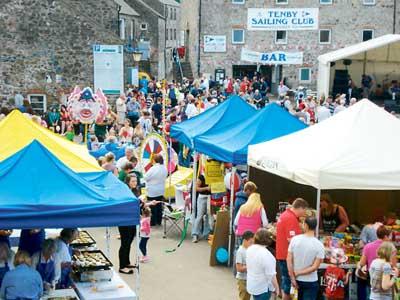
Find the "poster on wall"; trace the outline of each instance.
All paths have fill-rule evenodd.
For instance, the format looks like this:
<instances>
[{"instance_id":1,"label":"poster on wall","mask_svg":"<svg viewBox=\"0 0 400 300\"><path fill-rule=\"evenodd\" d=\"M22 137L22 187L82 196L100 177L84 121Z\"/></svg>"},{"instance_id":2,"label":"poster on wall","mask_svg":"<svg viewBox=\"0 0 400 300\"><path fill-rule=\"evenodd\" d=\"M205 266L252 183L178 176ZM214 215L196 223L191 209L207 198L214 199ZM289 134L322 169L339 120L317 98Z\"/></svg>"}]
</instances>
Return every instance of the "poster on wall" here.
<instances>
[{"instance_id":1,"label":"poster on wall","mask_svg":"<svg viewBox=\"0 0 400 300\"><path fill-rule=\"evenodd\" d=\"M271 8L267 9L261 8L248 8L248 23L247 30L264 30L268 31L285 30L317 30L319 22L319 8Z\"/></svg>"},{"instance_id":2,"label":"poster on wall","mask_svg":"<svg viewBox=\"0 0 400 300\"><path fill-rule=\"evenodd\" d=\"M288 52L282 51L262 52L258 52L249 50L245 48L242 48L241 55L241 60L244 61L255 63L274 65L294 65L303 64L303 52Z\"/></svg>"},{"instance_id":3,"label":"poster on wall","mask_svg":"<svg viewBox=\"0 0 400 300\"><path fill-rule=\"evenodd\" d=\"M124 91L124 80L123 57L123 47L120 45L93 45L94 69L94 90L101 88L104 94L119 94Z\"/></svg>"},{"instance_id":4,"label":"poster on wall","mask_svg":"<svg viewBox=\"0 0 400 300\"><path fill-rule=\"evenodd\" d=\"M204 52L215 52L213 53L220 52L226 52L226 36L224 35L205 35L204 38Z\"/></svg>"}]
</instances>

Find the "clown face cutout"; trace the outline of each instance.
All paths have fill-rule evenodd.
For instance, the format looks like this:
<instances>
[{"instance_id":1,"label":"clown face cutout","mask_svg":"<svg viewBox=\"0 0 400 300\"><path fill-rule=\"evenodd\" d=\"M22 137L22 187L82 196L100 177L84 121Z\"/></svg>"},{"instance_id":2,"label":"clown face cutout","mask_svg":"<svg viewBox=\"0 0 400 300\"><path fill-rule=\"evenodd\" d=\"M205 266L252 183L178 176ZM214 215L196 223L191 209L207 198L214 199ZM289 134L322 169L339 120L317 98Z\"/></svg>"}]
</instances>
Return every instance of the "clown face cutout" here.
<instances>
[{"instance_id":1,"label":"clown face cutout","mask_svg":"<svg viewBox=\"0 0 400 300\"><path fill-rule=\"evenodd\" d=\"M81 90L77 85L74 90L68 98L68 103L67 108L73 121L78 122L85 124L90 124L94 122L99 123L103 122L107 114L108 107L107 98L99 88L94 95L91 88L87 87Z\"/></svg>"}]
</instances>

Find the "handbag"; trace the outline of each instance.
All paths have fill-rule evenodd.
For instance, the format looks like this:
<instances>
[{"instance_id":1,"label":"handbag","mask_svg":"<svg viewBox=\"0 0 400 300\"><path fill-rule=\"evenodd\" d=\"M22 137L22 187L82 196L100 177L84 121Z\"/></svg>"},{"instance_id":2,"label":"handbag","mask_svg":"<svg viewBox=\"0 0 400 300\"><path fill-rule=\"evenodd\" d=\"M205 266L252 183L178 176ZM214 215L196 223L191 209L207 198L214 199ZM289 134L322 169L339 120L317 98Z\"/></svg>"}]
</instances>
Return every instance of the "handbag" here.
<instances>
[{"instance_id":1,"label":"handbag","mask_svg":"<svg viewBox=\"0 0 400 300\"><path fill-rule=\"evenodd\" d=\"M357 268L355 274L357 277L363 280L366 280L367 281L369 277L369 274L367 269L365 265L364 267L357 266Z\"/></svg>"}]
</instances>

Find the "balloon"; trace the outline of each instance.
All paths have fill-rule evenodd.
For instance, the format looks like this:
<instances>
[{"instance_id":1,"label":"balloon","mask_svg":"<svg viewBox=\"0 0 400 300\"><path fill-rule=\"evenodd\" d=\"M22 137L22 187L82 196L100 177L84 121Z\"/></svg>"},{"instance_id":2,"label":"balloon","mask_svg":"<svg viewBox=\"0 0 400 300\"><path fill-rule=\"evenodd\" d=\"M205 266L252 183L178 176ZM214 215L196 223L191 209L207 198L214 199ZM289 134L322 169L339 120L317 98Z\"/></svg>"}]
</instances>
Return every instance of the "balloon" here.
<instances>
[{"instance_id":1,"label":"balloon","mask_svg":"<svg viewBox=\"0 0 400 300\"><path fill-rule=\"evenodd\" d=\"M221 247L217 249L216 254L216 259L218 263L223 264L227 263L228 259L228 251L224 248Z\"/></svg>"}]
</instances>

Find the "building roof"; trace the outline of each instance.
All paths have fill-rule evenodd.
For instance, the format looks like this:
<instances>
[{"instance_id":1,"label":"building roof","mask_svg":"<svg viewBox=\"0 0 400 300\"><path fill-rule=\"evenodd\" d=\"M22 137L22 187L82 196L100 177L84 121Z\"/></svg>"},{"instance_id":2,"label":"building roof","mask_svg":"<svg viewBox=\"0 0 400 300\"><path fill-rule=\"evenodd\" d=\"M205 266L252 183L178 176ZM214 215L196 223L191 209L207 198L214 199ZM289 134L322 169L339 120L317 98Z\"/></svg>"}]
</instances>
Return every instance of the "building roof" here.
<instances>
[{"instance_id":1,"label":"building roof","mask_svg":"<svg viewBox=\"0 0 400 300\"><path fill-rule=\"evenodd\" d=\"M152 12L160 18L165 20L166 18L159 12L150 5L145 2L147 1L139 0L135 0L135 2L140 4L144 7L146 8Z\"/></svg>"},{"instance_id":2,"label":"building roof","mask_svg":"<svg viewBox=\"0 0 400 300\"><path fill-rule=\"evenodd\" d=\"M321 55L317 58L319 62L325 64L335 61L347 58L368 52L368 60L384 57L388 61L392 62L394 61L398 61L397 54L399 48L394 49L393 43L400 42L400 34L389 34L387 35L381 36L367 41L356 44Z\"/></svg>"},{"instance_id":3,"label":"building roof","mask_svg":"<svg viewBox=\"0 0 400 300\"><path fill-rule=\"evenodd\" d=\"M117 4L121 6L121 10L120 13L124 15L129 15L137 17L141 15L135 11L130 5L123 0L114 0Z\"/></svg>"},{"instance_id":4,"label":"building roof","mask_svg":"<svg viewBox=\"0 0 400 300\"><path fill-rule=\"evenodd\" d=\"M179 7L180 5L181 4L174 0L159 0L162 4L166 5L175 6Z\"/></svg>"}]
</instances>

